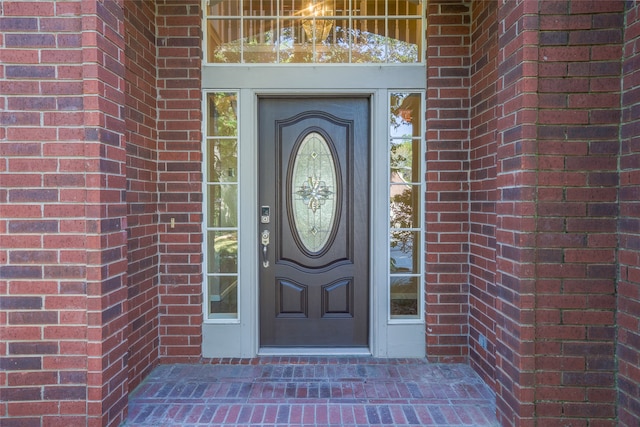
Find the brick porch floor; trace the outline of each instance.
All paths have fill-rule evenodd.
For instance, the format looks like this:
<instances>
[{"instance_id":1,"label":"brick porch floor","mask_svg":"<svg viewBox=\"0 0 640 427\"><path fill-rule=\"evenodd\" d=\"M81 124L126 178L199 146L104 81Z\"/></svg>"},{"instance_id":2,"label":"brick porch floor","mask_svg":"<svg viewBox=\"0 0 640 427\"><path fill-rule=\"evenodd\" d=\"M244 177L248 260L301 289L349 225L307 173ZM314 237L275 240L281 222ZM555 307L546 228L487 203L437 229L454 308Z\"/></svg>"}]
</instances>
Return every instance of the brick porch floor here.
<instances>
[{"instance_id":1,"label":"brick porch floor","mask_svg":"<svg viewBox=\"0 0 640 427\"><path fill-rule=\"evenodd\" d=\"M497 426L494 395L469 366L458 364L434 364L418 359L378 359L367 357L263 357L252 359L217 360L213 363L161 365L154 369L144 382L131 394L129 406L129 419L123 426L274 426L408 426Z\"/></svg>"}]
</instances>

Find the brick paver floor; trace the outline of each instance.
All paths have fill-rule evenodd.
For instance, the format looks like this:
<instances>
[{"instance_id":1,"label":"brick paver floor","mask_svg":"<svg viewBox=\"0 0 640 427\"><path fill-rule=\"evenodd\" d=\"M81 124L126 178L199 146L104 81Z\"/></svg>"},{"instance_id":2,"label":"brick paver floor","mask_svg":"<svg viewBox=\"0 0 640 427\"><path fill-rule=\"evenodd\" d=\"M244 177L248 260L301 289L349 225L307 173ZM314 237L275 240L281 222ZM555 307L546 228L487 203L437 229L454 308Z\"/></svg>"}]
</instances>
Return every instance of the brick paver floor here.
<instances>
[{"instance_id":1,"label":"brick paver floor","mask_svg":"<svg viewBox=\"0 0 640 427\"><path fill-rule=\"evenodd\" d=\"M367 357L348 358L292 357L262 357L253 359L218 360L214 363L161 365L154 369L141 385L131 395L129 406L129 419L123 426L225 426L229 427L244 426L346 426L497 426L494 395L469 366L460 364L434 364L418 359L379 359Z\"/></svg>"}]
</instances>

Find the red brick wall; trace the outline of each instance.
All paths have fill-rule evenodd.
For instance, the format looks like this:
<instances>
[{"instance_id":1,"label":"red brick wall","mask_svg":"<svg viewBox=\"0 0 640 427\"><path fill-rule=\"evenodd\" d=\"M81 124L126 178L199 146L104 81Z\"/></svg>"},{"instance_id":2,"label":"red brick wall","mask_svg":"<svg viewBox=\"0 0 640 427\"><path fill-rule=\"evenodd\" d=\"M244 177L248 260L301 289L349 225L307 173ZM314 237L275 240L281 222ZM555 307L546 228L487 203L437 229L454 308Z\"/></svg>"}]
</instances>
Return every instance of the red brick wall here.
<instances>
[{"instance_id":1,"label":"red brick wall","mask_svg":"<svg viewBox=\"0 0 640 427\"><path fill-rule=\"evenodd\" d=\"M469 315L469 345L470 363L488 384L493 385L495 376L495 339L496 317L495 308L496 288L495 284L496 268L496 148L497 110L496 88L498 77L497 66L497 11L498 1L478 1L473 3L471 35L470 92L470 195L469 262L470 266Z\"/></svg>"},{"instance_id":2,"label":"red brick wall","mask_svg":"<svg viewBox=\"0 0 640 427\"><path fill-rule=\"evenodd\" d=\"M640 4L628 2L629 6L627 13L624 46L621 144L620 169L620 217L618 227L620 233L619 262L618 304L617 322L618 326L618 343L617 347L618 365L618 413L620 426L631 427L637 425L640 415Z\"/></svg>"},{"instance_id":3,"label":"red brick wall","mask_svg":"<svg viewBox=\"0 0 640 427\"><path fill-rule=\"evenodd\" d=\"M470 11L468 5L461 2L431 1L427 5L427 20L429 24L427 31L427 100L426 177L428 183L426 197L426 331L427 354L431 361L465 361L468 354L468 197L469 101L469 39Z\"/></svg>"},{"instance_id":4,"label":"red brick wall","mask_svg":"<svg viewBox=\"0 0 640 427\"><path fill-rule=\"evenodd\" d=\"M86 148L83 128L83 78L80 3L71 3L56 7L52 1L33 4L5 1L0 6L0 318L0 417L3 427L52 425L59 422L71 425L86 420L87 378L87 237L87 216L85 188L90 178L84 159Z\"/></svg>"},{"instance_id":5,"label":"red brick wall","mask_svg":"<svg viewBox=\"0 0 640 427\"><path fill-rule=\"evenodd\" d=\"M127 175L128 271L129 336L129 357L128 361L130 385L132 389L144 378L157 363L159 355L158 285L159 281L158 227L157 118L157 93L156 16L155 5L150 1L125 2L126 73Z\"/></svg>"},{"instance_id":6,"label":"red brick wall","mask_svg":"<svg viewBox=\"0 0 640 427\"><path fill-rule=\"evenodd\" d=\"M164 362L196 360L201 356L202 290L202 193L201 70L200 0L158 0L157 4L158 56L158 159L160 283L160 353ZM175 218L175 228L170 227L171 218Z\"/></svg>"},{"instance_id":7,"label":"red brick wall","mask_svg":"<svg viewBox=\"0 0 640 427\"><path fill-rule=\"evenodd\" d=\"M85 195L87 264L86 270L87 296L87 382L88 386L87 405L88 425L101 425L117 426L122 422L126 413L128 388L127 381L127 299L126 276L127 272L126 249L126 169L124 101L124 30L122 1L105 0L101 2L82 2L83 69L85 160L87 178Z\"/></svg>"},{"instance_id":8,"label":"red brick wall","mask_svg":"<svg viewBox=\"0 0 640 427\"><path fill-rule=\"evenodd\" d=\"M536 295L536 413L538 422L547 425L570 422L597 423L601 426L615 426L615 353L616 264L618 197L618 168L620 107L620 60L624 18L622 1L594 2L540 2L538 133Z\"/></svg>"},{"instance_id":9,"label":"red brick wall","mask_svg":"<svg viewBox=\"0 0 640 427\"><path fill-rule=\"evenodd\" d=\"M496 208L496 297L495 301L496 319L496 367L495 374L498 418L504 426L531 426L533 417L534 381L535 318L534 314L535 274L534 256L535 242L535 223L536 119L537 35L538 24L537 19L538 1L510 1L500 3L497 15L498 48L496 89L497 93L496 176L497 201Z\"/></svg>"},{"instance_id":10,"label":"red brick wall","mask_svg":"<svg viewBox=\"0 0 640 427\"><path fill-rule=\"evenodd\" d=\"M123 420L126 407L126 269L125 168L122 65L124 46L121 2L106 0L100 3L45 1L36 2L4 1L0 6L0 123L0 189L0 292L2 326L0 330L0 384L3 392L0 415L8 417L2 425L117 425Z\"/></svg>"}]
</instances>

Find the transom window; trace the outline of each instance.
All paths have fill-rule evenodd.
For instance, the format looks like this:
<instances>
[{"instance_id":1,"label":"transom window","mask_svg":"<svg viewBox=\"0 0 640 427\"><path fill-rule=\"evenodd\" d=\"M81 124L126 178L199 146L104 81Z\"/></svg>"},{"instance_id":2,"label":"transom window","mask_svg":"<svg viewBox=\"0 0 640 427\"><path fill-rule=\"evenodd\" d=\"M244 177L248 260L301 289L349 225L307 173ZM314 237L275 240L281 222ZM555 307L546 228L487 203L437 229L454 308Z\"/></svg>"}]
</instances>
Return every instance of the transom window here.
<instances>
[{"instance_id":1,"label":"transom window","mask_svg":"<svg viewBox=\"0 0 640 427\"><path fill-rule=\"evenodd\" d=\"M347 64L352 63L367 64L411 64L422 63L424 59L423 0L208 0L206 6L206 62L213 64L254 63L306 63Z\"/></svg>"}]
</instances>

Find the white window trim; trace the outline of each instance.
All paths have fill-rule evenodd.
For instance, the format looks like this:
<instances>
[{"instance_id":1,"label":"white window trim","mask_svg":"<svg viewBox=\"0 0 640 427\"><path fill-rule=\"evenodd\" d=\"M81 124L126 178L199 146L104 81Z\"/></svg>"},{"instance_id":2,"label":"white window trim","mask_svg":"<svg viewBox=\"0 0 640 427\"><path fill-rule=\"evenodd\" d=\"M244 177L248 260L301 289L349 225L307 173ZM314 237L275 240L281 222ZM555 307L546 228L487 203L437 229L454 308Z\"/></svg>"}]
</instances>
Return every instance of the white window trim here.
<instances>
[{"instance_id":1,"label":"white window trim","mask_svg":"<svg viewBox=\"0 0 640 427\"><path fill-rule=\"evenodd\" d=\"M377 357L425 357L424 291L424 267L422 273L420 299L421 315L419 319L390 319L389 306L389 250L374 252L373 248L389 247L389 160L388 155L389 133L388 124L389 92L424 92L426 87L426 67L421 64L208 64L202 67L202 85L205 92L238 91L239 116L238 173L239 196L238 203L239 218L238 243L239 270L238 319L224 322L219 319L203 319L203 356L208 357L255 357L259 352L258 296L259 260L256 242L258 238L258 207L257 172L258 166L257 133L257 101L259 95L370 95L371 99L371 172L371 184L370 303L370 352ZM425 166L423 155L422 186L423 207ZM423 137L426 132L425 121L423 116ZM424 254L424 229L421 235ZM423 115L427 109L423 99Z\"/></svg>"},{"instance_id":2,"label":"white window trim","mask_svg":"<svg viewBox=\"0 0 640 427\"><path fill-rule=\"evenodd\" d=\"M241 313L240 309L241 303L241 296L239 291L237 297L238 302L237 315L234 317L221 315L217 317L209 317L210 305L210 299L208 281L209 276L207 251L209 247L208 238L210 229L224 229L221 227L208 227L209 220L208 215L209 193L208 188L209 184L208 177L208 153L209 141L216 138L208 135L208 118L205 117L208 110L208 95L212 93L221 92L233 92L237 94L238 111L241 108L239 96L239 90L225 89L224 91L214 90L203 90L202 103L203 118L202 123L203 146L202 144L203 161L202 164L203 190L202 213L203 211L203 282L203 320L205 323L232 324L237 324L241 322ZM241 156L237 153L238 162L237 167L237 174L238 178L236 183L238 190L238 199L241 186L240 182L242 165L239 160ZM241 130L240 116L238 113L238 126L236 138L239 146L242 137ZM239 268L236 274L238 290L241 282L241 277L242 273ZM238 235L238 249L240 249L240 229L239 224L236 228ZM240 255L238 252L238 262Z\"/></svg>"}]
</instances>

